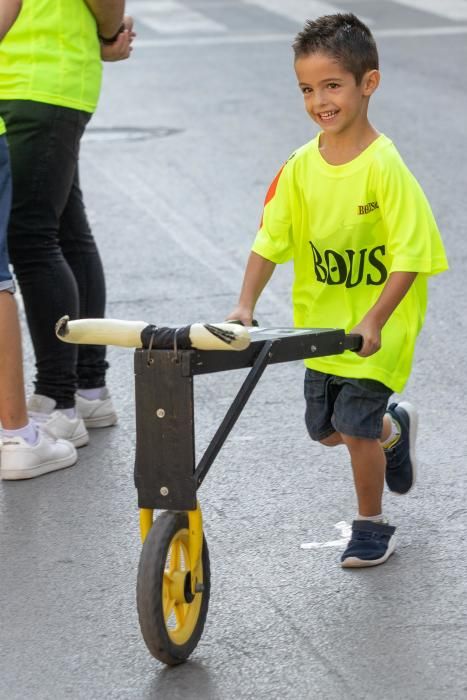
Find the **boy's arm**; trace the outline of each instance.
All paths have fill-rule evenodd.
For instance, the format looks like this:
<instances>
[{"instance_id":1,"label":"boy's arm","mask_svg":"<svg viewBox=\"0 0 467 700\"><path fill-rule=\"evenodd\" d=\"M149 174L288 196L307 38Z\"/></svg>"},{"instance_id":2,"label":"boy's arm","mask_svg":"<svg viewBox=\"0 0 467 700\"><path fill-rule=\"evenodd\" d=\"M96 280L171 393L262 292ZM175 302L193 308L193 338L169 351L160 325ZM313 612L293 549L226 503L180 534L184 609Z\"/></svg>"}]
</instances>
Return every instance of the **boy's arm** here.
<instances>
[{"instance_id":1,"label":"boy's arm","mask_svg":"<svg viewBox=\"0 0 467 700\"><path fill-rule=\"evenodd\" d=\"M1 0L0 5L0 41L2 40L14 23L21 9L22 4L22 0Z\"/></svg>"},{"instance_id":2,"label":"boy's arm","mask_svg":"<svg viewBox=\"0 0 467 700\"><path fill-rule=\"evenodd\" d=\"M361 350L357 353L364 358L377 352L381 346L381 332L383 327L406 294L413 283L418 273L414 272L392 272L380 296L374 306L370 309L362 320L356 327L352 329L352 333L360 333L363 337L363 344Z\"/></svg>"},{"instance_id":3,"label":"boy's arm","mask_svg":"<svg viewBox=\"0 0 467 700\"><path fill-rule=\"evenodd\" d=\"M124 19L125 0L84 0L96 20L99 36L107 38L113 38L118 32L123 23Z\"/></svg>"},{"instance_id":4,"label":"boy's arm","mask_svg":"<svg viewBox=\"0 0 467 700\"><path fill-rule=\"evenodd\" d=\"M226 320L238 320L247 326L252 326L253 314L256 303L261 293L271 277L274 271L276 264L252 251L248 260L238 303L228 316Z\"/></svg>"}]
</instances>

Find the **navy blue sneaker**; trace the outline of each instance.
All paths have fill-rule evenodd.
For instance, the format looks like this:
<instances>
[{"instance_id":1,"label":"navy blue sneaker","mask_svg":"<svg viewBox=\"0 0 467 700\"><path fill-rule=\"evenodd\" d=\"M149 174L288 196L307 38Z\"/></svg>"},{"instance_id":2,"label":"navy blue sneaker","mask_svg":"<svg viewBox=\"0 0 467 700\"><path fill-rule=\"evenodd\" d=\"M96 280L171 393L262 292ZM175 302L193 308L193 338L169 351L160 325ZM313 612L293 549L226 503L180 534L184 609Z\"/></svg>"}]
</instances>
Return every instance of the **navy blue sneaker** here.
<instances>
[{"instance_id":1,"label":"navy blue sneaker","mask_svg":"<svg viewBox=\"0 0 467 700\"><path fill-rule=\"evenodd\" d=\"M352 524L352 533L346 549L341 557L341 566L345 568L358 568L378 565L384 563L394 551L395 547L395 527L384 523L377 523L365 520L355 520Z\"/></svg>"},{"instance_id":2,"label":"navy blue sneaker","mask_svg":"<svg viewBox=\"0 0 467 700\"><path fill-rule=\"evenodd\" d=\"M397 443L392 447L385 450L387 464L385 477L388 488L393 492L400 494L405 494L411 489L415 482L417 465L415 453L415 446L418 423L417 411L409 402L392 403L386 410L400 426L401 432Z\"/></svg>"}]
</instances>

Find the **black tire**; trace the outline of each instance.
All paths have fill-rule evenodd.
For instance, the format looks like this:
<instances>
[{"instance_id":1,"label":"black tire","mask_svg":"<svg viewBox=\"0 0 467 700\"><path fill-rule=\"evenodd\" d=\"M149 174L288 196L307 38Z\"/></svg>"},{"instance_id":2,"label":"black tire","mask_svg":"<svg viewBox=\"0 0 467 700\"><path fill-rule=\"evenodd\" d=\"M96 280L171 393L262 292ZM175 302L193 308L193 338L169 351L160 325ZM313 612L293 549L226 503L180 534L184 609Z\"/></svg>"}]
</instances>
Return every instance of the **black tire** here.
<instances>
[{"instance_id":1,"label":"black tire","mask_svg":"<svg viewBox=\"0 0 467 700\"><path fill-rule=\"evenodd\" d=\"M183 617L189 622L182 631L182 640L174 639L179 633L178 620L173 624L172 616L175 620L175 606L167 622L164 610L164 593L166 597L166 605L170 597L167 593L169 587L164 588L164 577L170 549L177 547L183 558L187 558L184 544L187 540L188 532L188 517L186 512L165 511L156 519L144 542L139 563L137 581L137 608L142 635L149 651L155 658L168 665L176 665L184 662L196 647L202 634L208 610L210 591L210 570L209 555L206 541L203 534L203 546L201 559L203 591L195 594L192 601L180 604L175 603L179 615L183 613ZM185 572L189 567L189 561L181 563L180 568Z\"/></svg>"}]
</instances>

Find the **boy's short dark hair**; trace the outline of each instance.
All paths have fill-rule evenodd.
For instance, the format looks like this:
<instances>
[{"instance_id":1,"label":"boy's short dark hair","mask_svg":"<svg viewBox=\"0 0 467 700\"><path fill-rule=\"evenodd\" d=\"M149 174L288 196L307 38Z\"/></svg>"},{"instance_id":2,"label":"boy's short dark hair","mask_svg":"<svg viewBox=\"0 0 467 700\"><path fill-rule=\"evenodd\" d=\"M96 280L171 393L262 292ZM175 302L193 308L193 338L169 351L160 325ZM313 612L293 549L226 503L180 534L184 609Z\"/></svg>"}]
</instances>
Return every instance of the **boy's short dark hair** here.
<instances>
[{"instance_id":1,"label":"boy's short dark hair","mask_svg":"<svg viewBox=\"0 0 467 700\"><path fill-rule=\"evenodd\" d=\"M352 13L339 13L331 15L325 15L313 21L307 21L302 31L298 33L292 45L296 59L319 52L327 54L338 61L345 69L353 74L358 85L361 81L363 76L369 70L378 69L379 65L378 53L375 41L368 27Z\"/></svg>"}]
</instances>

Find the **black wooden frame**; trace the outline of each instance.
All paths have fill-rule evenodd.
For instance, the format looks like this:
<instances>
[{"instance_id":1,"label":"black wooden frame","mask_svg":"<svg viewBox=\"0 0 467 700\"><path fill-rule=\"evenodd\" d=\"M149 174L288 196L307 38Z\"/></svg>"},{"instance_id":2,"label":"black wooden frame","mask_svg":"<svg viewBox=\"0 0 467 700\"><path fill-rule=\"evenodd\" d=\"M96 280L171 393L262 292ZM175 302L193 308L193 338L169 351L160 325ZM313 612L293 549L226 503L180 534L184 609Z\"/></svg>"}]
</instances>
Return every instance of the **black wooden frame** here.
<instances>
[{"instance_id":1,"label":"black wooden frame","mask_svg":"<svg viewBox=\"0 0 467 700\"><path fill-rule=\"evenodd\" d=\"M245 351L151 350L138 348L135 352L136 436L135 481L138 494L138 506L142 508L180 510L194 510L196 506L196 493L238 418L267 365L314 357L339 354L347 350L359 350L361 336L348 335L341 329L281 329L256 329L251 332L252 342ZM193 379L194 375L244 368L251 369L197 466L195 460L194 398Z\"/></svg>"}]
</instances>

